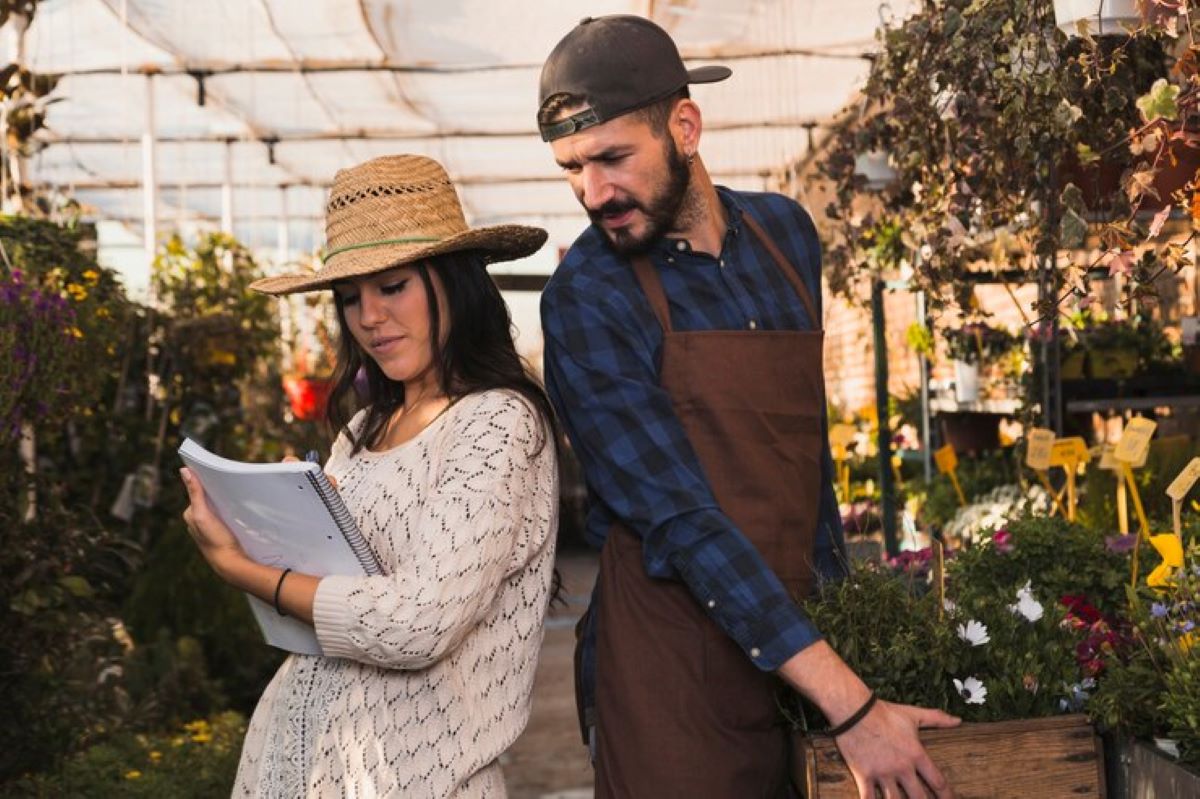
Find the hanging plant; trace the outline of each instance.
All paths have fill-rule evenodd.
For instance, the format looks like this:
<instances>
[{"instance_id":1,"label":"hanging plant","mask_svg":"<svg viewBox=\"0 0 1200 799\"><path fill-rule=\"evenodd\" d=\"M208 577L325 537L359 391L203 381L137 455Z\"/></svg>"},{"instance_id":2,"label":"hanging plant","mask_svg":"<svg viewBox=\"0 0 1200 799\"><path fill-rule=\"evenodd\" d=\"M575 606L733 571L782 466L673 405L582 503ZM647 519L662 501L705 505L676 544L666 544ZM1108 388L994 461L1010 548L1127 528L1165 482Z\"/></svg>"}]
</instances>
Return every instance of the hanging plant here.
<instances>
[{"instance_id":1,"label":"hanging plant","mask_svg":"<svg viewBox=\"0 0 1200 799\"><path fill-rule=\"evenodd\" d=\"M1145 170L1127 170L1137 156L1130 150L1131 132L1146 124L1135 105L1168 70L1169 60L1162 31L1144 26L1137 36L1068 39L1059 31L1050 0L929 0L912 17L877 32L881 50L873 60L861 103L841 118L819 169L833 183L835 198L825 212L833 224L826 252L831 289L853 300L864 298L863 283L879 273L872 231L881 224L900 230L906 256L895 261L912 263L912 288L926 291L932 312L969 307L970 283L962 278L969 272L1016 266L1033 269L1067 246L1079 245L1103 233L1092 221L1101 202L1089 201L1082 187L1097 163L1116 170L1101 193L1128 237L1140 240L1150 231L1134 217L1139 199L1153 193L1163 165L1174 162L1169 149ZM855 165L861 155L884 150L899 176L891 186L870 194ZM1082 280L1082 271L1061 276L1072 292ZM1152 108L1165 105L1165 98L1155 94ZM1130 191L1130 180L1143 189Z\"/></svg>"}]
</instances>

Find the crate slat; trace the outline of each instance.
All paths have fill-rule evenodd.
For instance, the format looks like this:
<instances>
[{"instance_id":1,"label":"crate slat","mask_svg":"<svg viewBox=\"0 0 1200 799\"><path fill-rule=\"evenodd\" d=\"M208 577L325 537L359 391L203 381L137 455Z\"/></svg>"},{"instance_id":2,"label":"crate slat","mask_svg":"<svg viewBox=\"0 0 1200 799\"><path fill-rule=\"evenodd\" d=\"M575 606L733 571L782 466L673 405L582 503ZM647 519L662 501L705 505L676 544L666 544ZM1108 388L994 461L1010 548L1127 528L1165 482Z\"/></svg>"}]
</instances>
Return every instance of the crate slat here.
<instances>
[{"instance_id":1,"label":"crate slat","mask_svg":"<svg viewBox=\"0 0 1200 799\"><path fill-rule=\"evenodd\" d=\"M959 799L1013 799L1042 798L1101 799L1105 796L1102 745L1085 715L1068 716L987 723L964 724L957 728L922 731L921 738L932 758L949 781ZM801 759L809 799L857 799L857 788L832 740L817 737L801 740Z\"/></svg>"}]
</instances>

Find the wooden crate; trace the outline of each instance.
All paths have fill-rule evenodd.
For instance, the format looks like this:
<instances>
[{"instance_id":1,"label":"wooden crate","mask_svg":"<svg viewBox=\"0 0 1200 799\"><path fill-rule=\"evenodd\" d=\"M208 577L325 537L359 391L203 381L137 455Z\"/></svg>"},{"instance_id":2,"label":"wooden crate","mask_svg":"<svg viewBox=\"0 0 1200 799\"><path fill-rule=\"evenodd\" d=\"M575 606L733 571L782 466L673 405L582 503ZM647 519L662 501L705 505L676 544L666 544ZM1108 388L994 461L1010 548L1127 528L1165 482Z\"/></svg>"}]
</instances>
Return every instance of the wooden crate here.
<instances>
[{"instance_id":1,"label":"wooden crate","mask_svg":"<svg viewBox=\"0 0 1200 799\"><path fill-rule=\"evenodd\" d=\"M921 738L931 757L951 784L958 799L1052 799L1060 797L1104 799L1105 794L1103 746L1085 715L1068 716L998 722L965 724L953 729L934 729L921 732ZM797 764L804 773L797 775L798 784L805 785L808 799L858 799L856 784L832 740L818 737L800 739Z\"/></svg>"}]
</instances>

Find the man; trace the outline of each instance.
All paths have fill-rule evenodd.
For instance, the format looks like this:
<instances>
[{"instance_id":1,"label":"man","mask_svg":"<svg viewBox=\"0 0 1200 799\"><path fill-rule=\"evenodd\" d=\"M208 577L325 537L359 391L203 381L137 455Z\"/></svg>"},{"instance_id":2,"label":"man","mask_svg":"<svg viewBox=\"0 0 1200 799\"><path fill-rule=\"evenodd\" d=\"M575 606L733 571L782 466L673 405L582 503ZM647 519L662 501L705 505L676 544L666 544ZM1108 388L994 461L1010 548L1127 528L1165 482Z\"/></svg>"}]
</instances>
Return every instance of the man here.
<instances>
[{"instance_id":1,"label":"man","mask_svg":"<svg viewBox=\"0 0 1200 799\"><path fill-rule=\"evenodd\" d=\"M779 797L788 795L788 741L775 700L780 678L812 700L835 726L836 740L864 796L904 796L951 795L918 741L917 728L958 723L945 713L879 701L822 639L795 601L820 579L842 574L844 542L832 486L821 359L819 249L813 222L799 206L781 195L740 193L713 185L699 156L702 116L686 85L729 78L724 66L686 71L671 37L651 22L628 15L583 20L550 54L541 73L539 129L593 223L570 248L544 292L542 303L547 386L584 468L589 494L588 538L603 545L600 573L577 653L582 721L594 730L597 797Z\"/></svg>"}]
</instances>

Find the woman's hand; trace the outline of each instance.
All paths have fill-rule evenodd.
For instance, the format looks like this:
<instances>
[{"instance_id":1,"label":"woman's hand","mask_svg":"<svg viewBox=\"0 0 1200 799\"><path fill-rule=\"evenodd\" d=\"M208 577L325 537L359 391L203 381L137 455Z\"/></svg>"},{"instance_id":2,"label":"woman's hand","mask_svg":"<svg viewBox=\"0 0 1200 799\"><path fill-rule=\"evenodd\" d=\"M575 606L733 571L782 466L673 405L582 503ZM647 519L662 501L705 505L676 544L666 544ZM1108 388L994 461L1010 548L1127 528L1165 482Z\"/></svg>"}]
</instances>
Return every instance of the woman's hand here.
<instances>
[{"instance_id":1,"label":"woman's hand","mask_svg":"<svg viewBox=\"0 0 1200 799\"><path fill-rule=\"evenodd\" d=\"M211 509L202 486L187 467L180 469L180 473L189 495L190 504L183 514L183 518L192 537L202 554L217 574L227 580L231 566L249 559L234 535L230 530Z\"/></svg>"},{"instance_id":2,"label":"woman's hand","mask_svg":"<svg viewBox=\"0 0 1200 799\"><path fill-rule=\"evenodd\" d=\"M336 489L338 488L337 479L327 473L325 475L332 486ZM282 462L298 462L300 459L294 456L285 456L282 460Z\"/></svg>"}]
</instances>

